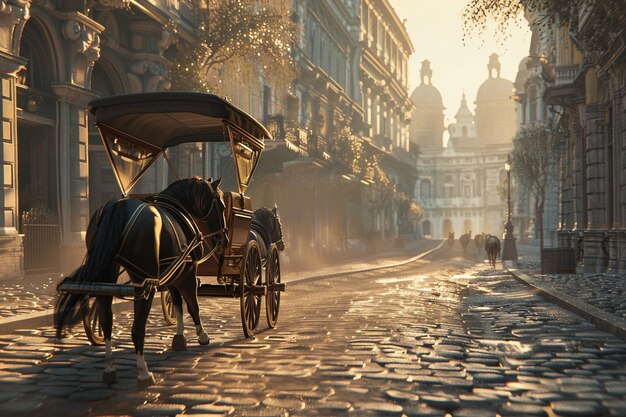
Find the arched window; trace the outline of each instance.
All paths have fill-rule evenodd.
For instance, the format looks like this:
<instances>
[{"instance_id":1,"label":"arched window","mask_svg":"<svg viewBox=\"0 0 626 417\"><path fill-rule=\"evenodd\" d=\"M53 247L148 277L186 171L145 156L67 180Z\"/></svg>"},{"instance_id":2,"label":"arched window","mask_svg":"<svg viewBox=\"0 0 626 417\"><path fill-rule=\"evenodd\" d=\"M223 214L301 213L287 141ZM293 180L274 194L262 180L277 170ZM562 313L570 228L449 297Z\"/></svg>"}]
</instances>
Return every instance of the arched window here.
<instances>
[{"instance_id":1,"label":"arched window","mask_svg":"<svg viewBox=\"0 0 626 417\"><path fill-rule=\"evenodd\" d=\"M471 232L472 228L472 223L470 219L465 219L464 222L464 233L468 233Z\"/></svg>"},{"instance_id":2,"label":"arched window","mask_svg":"<svg viewBox=\"0 0 626 417\"><path fill-rule=\"evenodd\" d=\"M443 186L444 188L443 192L444 198L450 198L455 197L455 180L453 175L449 174L447 174L444 178L444 182Z\"/></svg>"},{"instance_id":3,"label":"arched window","mask_svg":"<svg viewBox=\"0 0 626 417\"><path fill-rule=\"evenodd\" d=\"M529 91L529 107L528 109L529 113L529 117L528 119L530 123L536 122L537 120L537 108L538 108L537 104L538 98L537 89L536 87L532 87Z\"/></svg>"},{"instance_id":4,"label":"arched window","mask_svg":"<svg viewBox=\"0 0 626 417\"><path fill-rule=\"evenodd\" d=\"M32 89L51 93L51 89L53 69L53 61L48 48L49 44L44 35L41 27L35 19L31 19L27 23L24 28L20 46L20 55L28 60L26 67L19 72L17 76L18 84L26 86Z\"/></svg>"},{"instance_id":5,"label":"arched window","mask_svg":"<svg viewBox=\"0 0 626 417\"><path fill-rule=\"evenodd\" d=\"M443 223L442 232L442 236L444 239L448 237L449 233L454 231L453 228L452 221L449 219L444 219Z\"/></svg>"},{"instance_id":6,"label":"arched window","mask_svg":"<svg viewBox=\"0 0 626 417\"><path fill-rule=\"evenodd\" d=\"M430 199L431 197L432 190L431 188L431 184L430 180L426 179L422 179L420 183L420 197L423 199Z\"/></svg>"}]
</instances>

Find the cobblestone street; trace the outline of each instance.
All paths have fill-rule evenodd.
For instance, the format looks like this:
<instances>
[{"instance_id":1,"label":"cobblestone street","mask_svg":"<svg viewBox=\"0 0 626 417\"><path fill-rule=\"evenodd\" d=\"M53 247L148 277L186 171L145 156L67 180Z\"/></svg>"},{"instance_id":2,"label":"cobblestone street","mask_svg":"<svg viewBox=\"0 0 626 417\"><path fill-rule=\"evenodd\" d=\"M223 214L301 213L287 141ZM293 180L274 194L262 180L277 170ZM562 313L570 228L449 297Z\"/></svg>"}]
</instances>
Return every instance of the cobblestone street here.
<instances>
[{"instance_id":1,"label":"cobblestone street","mask_svg":"<svg viewBox=\"0 0 626 417\"><path fill-rule=\"evenodd\" d=\"M143 391L136 388L135 359L130 338L131 312L115 315L114 342L119 382L110 386L101 382L103 348L90 346L78 326L72 337L58 341L50 328L17 331L0 337L0 415L66 416L105 415L158 416L185 414L220 416L457 416L581 416L626 414L626 344L612 335L598 331L592 324L532 294L529 289L499 269L493 271L484 263L458 257L445 259L433 257L390 269L291 283L282 299L278 328L261 331L254 340L243 339L237 299L201 299L203 321L212 341L209 346L199 346L188 326L189 352L172 352L170 345L175 329L164 324L158 303L154 303L147 334L147 361L159 383Z\"/></svg>"}]
</instances>

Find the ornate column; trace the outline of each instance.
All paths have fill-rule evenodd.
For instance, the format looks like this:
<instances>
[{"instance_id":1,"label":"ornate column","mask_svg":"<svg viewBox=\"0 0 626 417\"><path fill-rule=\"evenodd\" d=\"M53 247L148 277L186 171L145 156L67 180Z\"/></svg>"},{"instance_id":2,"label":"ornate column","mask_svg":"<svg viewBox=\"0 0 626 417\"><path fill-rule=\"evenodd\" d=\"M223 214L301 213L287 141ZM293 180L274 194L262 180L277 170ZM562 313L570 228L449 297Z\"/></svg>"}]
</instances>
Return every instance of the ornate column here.
<instances>
[{"instance_id":1,"label":"ornate column","mask_svg":"<svg viewBox=\"0 0 626 417\"><path fill-rule=\"evenodd\" d=\"M0 158L2 165L0 172L0 181L4 188L0 196L0 207L2 211L0 218L0 277L20 275L23 270L23 254L22 239L18 233L19 215L17 175L17 146L16 75L26 64L26 60L18 56L18 49L22 30L29 16L29 2L25 0L15 0L11 1L0 1L0 33L4 34L0 39L0 102L2 145L0 149Z\"/></svg>"},{"instance_id":2,"label":"ornate column","mask_svg":"<svg viewBox=\"0 0 626 417\"><path fill-rule=\"evenodd\" d=\"M62 23L62 33L65 41L64 50L67 71L51 87L57 98L57 143L59 170L59 198L62 244L61 271L69 271L78 265L84 252L84 239L89 218L88 120L86 106L97 95L89 90L93 67L100 54L99 35L105 28L80 12L68 12L63 15L65 19Z\"/></svg>"},{"instance_id":3,"label":"ornate column","mask_svg":"<svg viewBox=\"0 0 626 417\"><path fill-rule=\"evenodd\" d=\"M583 173L587 191L583 198L587 203L587 224L585 229L584 246L584 272L604 272L608 258L608 234L606 228L606 191L607 182L604 174L605 156L605 150L604 146L606 130L602 123L597 123L604 119L604 104L589 104L584 107L584 113L586 125L586 147L585 151L586 162Z\"/></svg>"}]
</instances>

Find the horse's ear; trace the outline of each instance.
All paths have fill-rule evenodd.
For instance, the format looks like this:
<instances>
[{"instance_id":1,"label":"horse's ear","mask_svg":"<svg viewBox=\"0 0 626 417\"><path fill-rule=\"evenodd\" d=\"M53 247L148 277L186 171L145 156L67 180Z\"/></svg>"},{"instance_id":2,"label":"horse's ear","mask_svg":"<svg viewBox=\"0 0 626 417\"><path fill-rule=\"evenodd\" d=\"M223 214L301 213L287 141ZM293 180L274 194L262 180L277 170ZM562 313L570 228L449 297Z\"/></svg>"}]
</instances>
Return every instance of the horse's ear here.
<instances>
[{"instance_id":1,"label":"horse's ear","mask_svg":"<svg viewBox=\"0 0 626 417\"><path fill-rule=\"evenodd\" d=\"M272 209L273 214L276 215L277 213L277 206L275 203L274 206Z\"/></svg>"},{"instance_id":2,"label":"horse's ear","mask_svg":"<svg viewBox=\"0 0 626 417\"><path fill-rule=\"evenodd\" d=\"M217 189L221 183L221 178L219 178L213 182L211 182L211 185L216 191Z\"/></svg>"}]
</instances>

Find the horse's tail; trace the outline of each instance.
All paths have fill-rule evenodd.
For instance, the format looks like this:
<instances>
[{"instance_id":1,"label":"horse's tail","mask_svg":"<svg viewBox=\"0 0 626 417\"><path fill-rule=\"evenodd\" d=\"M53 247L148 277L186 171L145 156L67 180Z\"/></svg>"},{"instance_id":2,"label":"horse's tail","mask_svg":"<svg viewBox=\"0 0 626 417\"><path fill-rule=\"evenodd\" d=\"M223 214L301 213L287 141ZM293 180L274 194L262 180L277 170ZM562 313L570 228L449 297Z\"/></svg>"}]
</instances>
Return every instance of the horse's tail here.
<instances>
[{"instance_id":1,"label":"horse's tail","mask_svg":"<svg viewBox=\"0 0 626 417\"><path fill-rule=\"evenodd\" d=\"M65 282L85 283L94 282L114 282L117 278L118 267L115 263L114 259L126 220L126 204L112 201L105 205L99 218L91 219L98 222L96 230L87 250L87 254L84 264L63 280ZM61 335L64 328L77 323L80 318L79 311L79 302L86 296L82 294L75 294L63 293L58 296L54 313L54 319L57 335Z\"/></svg>"}]
</instances>

